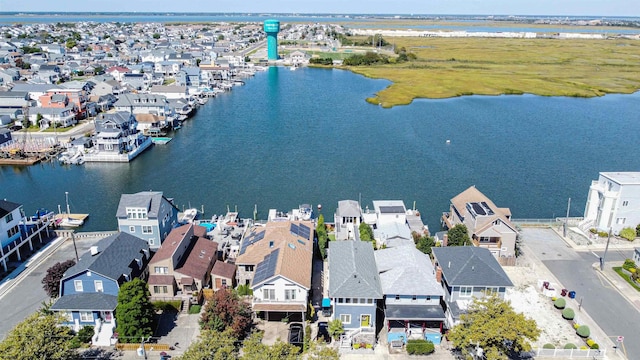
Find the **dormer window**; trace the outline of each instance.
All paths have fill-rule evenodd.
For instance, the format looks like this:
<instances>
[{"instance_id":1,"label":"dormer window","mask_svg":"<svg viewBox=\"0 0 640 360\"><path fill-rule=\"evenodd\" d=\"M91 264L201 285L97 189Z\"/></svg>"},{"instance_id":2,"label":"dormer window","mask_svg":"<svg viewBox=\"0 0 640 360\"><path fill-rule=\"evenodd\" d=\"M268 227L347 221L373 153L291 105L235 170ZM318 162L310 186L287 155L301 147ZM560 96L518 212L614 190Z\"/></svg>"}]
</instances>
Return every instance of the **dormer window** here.
<instances>
[{"instance_id":1,"label":"dormer window","mask_svg":"<svg viewBox=\"0 0 640 360\"><path fill-rule=\"evenodd\" d=\"M126 212L128 220L129 219L147 219L147 209L143 208L126 208Z\"/></svg>"}]
</instances>

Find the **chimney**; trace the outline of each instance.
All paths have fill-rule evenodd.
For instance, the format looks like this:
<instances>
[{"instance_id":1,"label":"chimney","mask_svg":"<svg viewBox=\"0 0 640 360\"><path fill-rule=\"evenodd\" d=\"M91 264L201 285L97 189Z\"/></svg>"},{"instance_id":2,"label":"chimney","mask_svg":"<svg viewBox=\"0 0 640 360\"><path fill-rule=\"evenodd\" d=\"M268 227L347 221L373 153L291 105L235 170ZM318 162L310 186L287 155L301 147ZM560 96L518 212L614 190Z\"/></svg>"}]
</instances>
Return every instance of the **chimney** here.
<instances>
[{"instance_id":1,"label":"chimney","mask_svg":"<svg viewBox=\"0 0 640 360\"><path fill-rule=\"evenodd\" d=\"M443 245L441 246L445 247L448 246L448 234L444 234L443 237Z\"/></svg>"},{"instance_id":2,"label":"chimney","mask_svg":"<svg viewBox=\"0 0 640 360\"><path fill-rule=\"evenodd\" d=\"M442 280L442 270L440 266L438 266L436 270L436 282L440 284Z\"/></svg>"},{"instance_id":3,"label":"chimney","mask_svg":"<svg viewBox=\"0 0 640 360\"><path fill-rule=\"evenodd\" d=\"M91 246L90 248L90 252L91 256L94 256L98 254L99 253L98 246Z\"/></svg>"}]
</instances>

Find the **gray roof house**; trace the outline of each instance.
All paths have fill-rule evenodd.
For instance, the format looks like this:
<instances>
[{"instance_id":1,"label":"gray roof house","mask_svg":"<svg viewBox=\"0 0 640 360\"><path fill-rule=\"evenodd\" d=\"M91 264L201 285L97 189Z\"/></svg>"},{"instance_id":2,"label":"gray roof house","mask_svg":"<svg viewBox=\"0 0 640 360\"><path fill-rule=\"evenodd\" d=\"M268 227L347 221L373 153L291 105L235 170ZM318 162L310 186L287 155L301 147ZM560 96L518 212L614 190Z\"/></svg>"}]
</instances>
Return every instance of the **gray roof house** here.
<instances>
[{"instance_id":1,"label":"gray roof house","mask_svg":"<svg viewBox=\"0 0 640 360\"><path fill-rule=\"evenodd\" d=\"M334 215L334 219L336 235L336 240L351 240L358 239L360 222L362 222L362 210L359 203L354 200L342 200L338 202L338 207Z\"/></svg>"},{"instance_id":2,"label":"gray roof house","mask_svg":"<svg viewBox=\"0 0 640 360\"><path fill-rule=\"evenodd\" d=\"M162 192L152 191L145 191L132 194L122 194L116 214L119 230L144 239L148 241L150 247L154 249L159 247L173 227L177 222L177 216L178 210L172 202L164 196Z\"/></svg>"},{"instance_id":3,"label":"gray roof house","mask_svg":"<svg viewBox=\"0 0 640 360\"><path fill-rule=\"evenodd\" d=\"M388 332L388 343L413 338L430 340L436 344L440 343L445 317L441 302L444 295L444 291L436 279L436 274L429 256L421 252L412 245L382 249L375 252L375 258L385 299L385 322Z\"/></svg>"},{"instance_id":4,"label":"gray roof house","mask_svg":"<svg viewBox=\"0 0 640 360\"><path fill-rule=\"evenodd\" d=\"M445 311L448 326L453 326L459 321L459 317L465 310L474 297L482 297L488 294L496 294L503 299L507 288L513 286L512 282L496 259L487 248L469 246L457 247L434 247L433 251L436 267L436 277L439 278L445 293L445 303L447 307Z\"/></svg>"},{"instance_id":5,"label":"gray roof house","mask_svg":"<svg viewBox=\"0 0 640 360\"><path fill-rule=\"evenodd\" d=\"M375 261L373 247L370 242L354 241L334 241L329 243L329 289L328 294L333 306L333 318L341 320L345 330L348 331L344 340L354 343L365 342L371 343L375 342L376 326L376 312L379 300L383 298L382 288ZM357 338L351 337L351 334L357 334Z\"/></svg>"}]
</instances>

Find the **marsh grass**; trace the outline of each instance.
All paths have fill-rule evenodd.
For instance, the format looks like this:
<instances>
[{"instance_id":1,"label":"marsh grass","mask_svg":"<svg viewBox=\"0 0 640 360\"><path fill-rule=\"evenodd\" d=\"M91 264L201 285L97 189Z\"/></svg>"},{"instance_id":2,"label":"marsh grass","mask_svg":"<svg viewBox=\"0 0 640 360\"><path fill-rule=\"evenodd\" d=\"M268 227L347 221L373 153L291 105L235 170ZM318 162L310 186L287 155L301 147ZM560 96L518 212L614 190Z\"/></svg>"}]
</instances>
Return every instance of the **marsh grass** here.
<instances>
[{"instance_id":1,"label":"marsh grass","mask_svg":"<svg viewBox=\"0 0 640 360\"><path fill-rule=\"evenodd\" d=\"M471 94L490 95L529 93L544 96L594 97L612 93L632 93L640 88L640 41L619 39L603 40L533 39L452 38L396 38L386 39L398 48L403 47L417 55L417 59L407 63L348 68L355 72L371 78L385 78L394 83L366 101L386 107L411 103L416 98L447 98Z\"/></svg>"}]
</instances>

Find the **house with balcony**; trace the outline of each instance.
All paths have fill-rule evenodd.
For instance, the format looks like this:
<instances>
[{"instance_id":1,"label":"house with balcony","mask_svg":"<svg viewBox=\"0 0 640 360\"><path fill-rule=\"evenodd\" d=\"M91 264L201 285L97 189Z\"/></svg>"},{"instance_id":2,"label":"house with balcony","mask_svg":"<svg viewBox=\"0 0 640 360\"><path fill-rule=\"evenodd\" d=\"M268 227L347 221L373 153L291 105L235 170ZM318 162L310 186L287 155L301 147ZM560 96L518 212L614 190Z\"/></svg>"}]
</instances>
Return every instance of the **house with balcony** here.
<instances>
[{"instance_id":1,"label":"house with balcony","mask_svg":"<svg viewBox=\"0 0 640 360\"><path fill-rule=\"evenodd\" d=\"M503 299L507 288L514 287L512 282L496 259L488 249L482 247L466 246L453 246L449 247L432 247L436 276L444 291L443 305L446 319L445 324L448 329L459 323L461 315L466 312L469 305L474 298L480 298L490 294L495 294Z\"/></svg>"},{"instance_id":2,"label":"house with balcony","mask_svg":"<svg viewBox=\"0 0 640 360\"><path fill-rule=\"evenodd\" d=\"M20 260L19 248L23 242L19 225L24 216L23 208L21 204L16 203L5 200L0 200L0 231L1 259L4 271L8 271L7 263L14 252L17 252L18 259Z\"/></svg>"},{"instance_id":3,"label":"house with balcony","mask_svg":"<svg viewBox=\"0 0 640 360\"><path fill-rule=\"evenodd\" d=\"M190 300L193 294L211 285L210 274L217 257L218 244L206 237L206 228L189 223L173 229L155 254L149 265L149 279L148 284L152 299L159 300L175 299Z\"/></svg>"},{"instance_id":4,"label":"house with balcony","mask_svg":"<svg viewBox=\"0 0 640 360\"><path fill-rule=\"evenodd\" d=\"M342 200L338 202L338 206L334 215L335 230L336 240L354 240L359 239L359 226L362 221L362 210L359 203L354 200Z\"/></svg>"},{"instance_id":5,"label":"house with balcony","mask_svg":"<svg viewBox=\"0 0 640 360\"><path fill-rule=\"evenodd\" d=\"M409 225L407 221L407 216L408 212L402 200L379 200L373 201L374 211L367 210L363 215L364 221L372 227L377 245L389 247L412 245L414 244Z\"/></svg>"},{"instance_id":6,"label":"house with balcony","mask_svg":"<svg viewBox=\"0 0 640 360\"><path fill-rule=\"evenodd\" d=\"M126 93L121 95L114 105L115 111L124 111L133 113L139 121L139 126L148 123L137 116L140 115L151 115L146 117L154 117L152 122L157 123L157 128L162 128L171 125L175 117L173 109L168 102L166 97L162 95Z\"/></svg>"},{"instance_id":7,"label":"house with balcony","mask_svg":"<svg viewBox=\"0 0 640 360\"><path fill-rule=\"evenodd\" d=\"M71 106L62 108L56 107L34 107L29 109L29 119L31 123L37 124L41 129L54 128L63 128L75 125L77 122L77 117L75 108Z\"/></svg>"},{"instance_id":8,"label":"house with balcony","mask_svg":"<svg viewBox=\"0 0 640 360\"><path fill-rule=\"evenodd\" d=\"M149 246L146 241L126 233L119 232L101 240L87 252L82 255L77 264L67 270L60 281L60 296L50 309L56 312L63 314L66 320L62 323L76 331L86 326L94 326L95 333L92 340L93 344L99 346L110 346L114 344L113 334L116 326L115 317L115 312L117 304L117 296L121 285L135 278L146 279L146 268L150 258Z\"/></svg>"},{"instance_id":9,"label":"house with balcony","mask_svg":"<svg viewBox=\"0 0 640 360\"><path fill-rule=\"evenodd\" d=\"M451 200L450 211L443 214L443 224L446 229L450 229L459 224L464 224L467 228L474 246L486 248L497 258L515 258L516 241L519 234L515 226L511 221L511 213L509 208L499 208L486 196L478 190L475 186L471 186Z\"/></svg>"},{"instance_id":10,"label":"house with balcony","mask_svg":"<svg viewBox=\"0 0 640 360\"><path fill-rule=\"evenodd\" d=\"M623 228L628 227L635 228L640 222L640 177L640 172L600 172L598 180L592 181L588 195L584 213L584 220L580 223L579 227L585 231L594 228L598 230L608 232L610 228L614 234L618 234Z\"/></svg>"},{"instance_id":11,"label":"house with balcony","mask_svg":"<svg viewBox=\"0 0 640 360\"><path fill-rule=\"evenodd\" d=\"M81 85L77 88L62 88L50 89L46 93L39 97L40 106L44 108L64 108L71 107L75 111L76 119L83 119L87 117L87 111L88 93Z\"/></svg>"},{"instance_id":12,"label":"house with balcony","mask_svg":"<svg viewBox=\"0 0 640 360\"><path fill-rule=\"evenodd\" d=\"M171 230L178 222L177 220L178 208L159 191L144 191L133 194L122 194L119 203L116 215L118 223L118 230L138 237L148 241L150 249L158 249Z\"/></svg>"},{"instance_id":13,"label":"house with balcony","mask_svg":"<svg viewBox=\"0 0 640 360\"><path fill-rule=\"evenodd\" d=\"M235 262L237 269L236 276L238 284L248 284L253 291L252 308L256 315L264 318L268 321L286 318L292 321L304 321L305 315L309 301L308 297L311 286L312 264L314 241L313 221L270 221L263 225L256 225L248 229L240 244L239 254Z\"/></svg>"},{"instance_id":14,"label":"house with balcony","mask_svg":"<svg viewBox=\"0 0 640 360\"><path fill-rule=\"evenodd\" d=\"M407 339L426 339L436 344L440 344L444 328L445 316L441 301L444 296L444 291L440 283L429 255L424 254L412 245L382 249L375 252L375 259L384 296L384 303L385 325L387 329L387 343L400 342L406 343Z\"/></svg>"},{"instance_id":15,"label":"house with balcony","mask_svg":"<svg viewBox=\"0 0 640 360\"><path fill-rule=\"evenodd\" d=\"M383 293L374 255L374 251L371 242L353 241L333 241L329 243L328 257L329 261L329 288L328 295L332 305L332 318L341 320L346 333L340 342L350 344L355 343L366 343L375 344L376 335L377 310L383 297Z\"/></svg>"},{"instance_id":16,"label":"house with balcony","mask_svg":"<svg viewBox=\"0 0 640 360\"><path fill-rule=\"evenodd\" d=\"M116 112L107 114L103 113L98 115L95 120L95 132L94 141L97 152L89 153L84 155L85 161L99 161L128 162L151 145L151 139L145 136L138 129L138 124L135 116L128 112Z\"/></svg>"}]
</instances>

